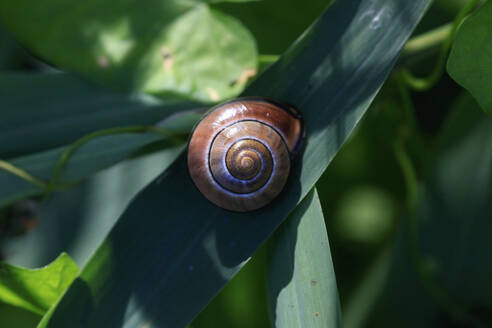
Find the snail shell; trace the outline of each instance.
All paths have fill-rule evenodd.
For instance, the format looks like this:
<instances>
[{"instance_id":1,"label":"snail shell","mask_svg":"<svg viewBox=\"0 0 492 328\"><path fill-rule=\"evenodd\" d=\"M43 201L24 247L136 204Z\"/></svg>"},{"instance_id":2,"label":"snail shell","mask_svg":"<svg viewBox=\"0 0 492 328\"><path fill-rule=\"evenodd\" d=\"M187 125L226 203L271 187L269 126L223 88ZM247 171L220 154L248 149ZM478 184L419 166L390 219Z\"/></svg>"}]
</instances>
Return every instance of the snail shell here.
<instances>
[{"instance_id":1,"label":"snail shell","mask_svg":"<svg viewBox=\"0 0 492 328\"><path fill-rule=\"evenodd\" d=\"M303 125L300 115L294 108L263 98L241 98L215 107L200 121L193 131L188 149L188 168L191 177L196 186L207 199L218 206L233 211L243 212L255 210L268 204L278 195L286 183L291 165L291 159L299 150L303 137Z\"/></svg>"}]
</instances>

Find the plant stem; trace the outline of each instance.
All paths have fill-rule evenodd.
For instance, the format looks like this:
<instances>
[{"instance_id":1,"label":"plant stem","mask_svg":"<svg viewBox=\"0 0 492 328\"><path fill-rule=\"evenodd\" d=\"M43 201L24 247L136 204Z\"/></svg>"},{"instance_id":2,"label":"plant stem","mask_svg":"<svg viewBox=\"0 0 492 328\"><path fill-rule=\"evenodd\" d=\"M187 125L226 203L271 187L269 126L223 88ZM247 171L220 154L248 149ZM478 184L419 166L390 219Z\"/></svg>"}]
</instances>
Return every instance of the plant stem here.
<instances>
[{"instance_id":1,"label":"plant stem","mask_svg":"<svg viewBox=\"0 0 492 328\"><path fill-rule=\"evenodd\" d=\"M181 141L177 133L163 128L152 126L131 126L129 127L120 127L107 129L94 132L84 136L72 143L62 154L56 165L52 176L46 190L46 194L49 195L54 189L59 178L63 171L64 167L68 164L69 160L76 150L88 142L99 137L118 134L133 133L137 133L154 132L170 138L172 140Z\"/></svg>"},{"instance_id":2,"label":"plant stem","mask_svg":"<svg viewBox=\"0 0 492 328\"><path fill-rule=\"evenodd\" d=\"M260 65L268 65L272 64L279 59L280 56L278 55L268 55L262 54L264 55L259 55L258 59L260 63Z\"/></svg>"},{"instance_id":3,"label":"plant stem","mask_svg":"<svg viewBox=\"0 0 492 328\"><path fill-rule=\"evenodd\" d=\"M401 100L405 116L406 122L412 134L416 131L417 127L417 123L415 115L415 108L411 97L410 92L401 74L397 74L395 80L397 85Z\"/></svg>"},{"instance_id":4,"label":"plant stem","mask_svg":"<svg viewBox=\"0 0 492 328\"><path fill-rule=\"evenodd\" d=\"M48 187L48 183L40 179L35 177L29 173L22 169L6 161L2 160L0 160L0 169L2 169L10 173L39 187L44 189Z\"/></svg>"},{"instance_id":5,"label":"plant stem","mask_svg":"<svg viewBox=\"0 0 492 328\"><path fill-rule=\"evenodd\" d=\"M414 56L420 54L429 50L437 47L443 43L449 35L452 29L452 22L447 24L443 25L429 31L416 36L410 39L406 44L402 52L401 57L405 58Z\"/></svg>"},{"instance_id":6,"label":"plant stem","mask_svg":"<svg viewBox=\"0 0 492 328\"><path fill-rule=\"evenodd\" d=\"M401 71L403 78L409 87L417 91L427 91L437 84L443 74L447 57L459 27L468 14L476 7L480 0L470 0L462 9L459 13L449 29L447 36L443 41L437 63L435 66L433 71L426 77L421 78L415 76L407 69L403 68ZM427 44L432 41L439 40L444 36L440 35L446 31L445 28L443 31L439 31L432 37L436 40L424 40L423 44ZM415 45L410 45L415 48Z\"/></svg>"},{"instance_id":7,"label":"plant stem","mask_svg":"<svg viewBox=\"0 0 492 328\"><path fill-rule=\"evenodd\" d=\"M59 178L63 171L64 167L68 164L69 160L76 150L91 140L98 137L117 134L132 133L140 133L151 132L160 134L173 140L180 143L183 141L180 134L174 132L160 127L152 126L131 126L129 127L120 127L107 129L94 132L84 136L72 143L62 154L56 165L52 176L48 182L36 177L24 170L4 160L0 160L0 168L24 180L37 186L45 191L46 195L48 195L54 190L61 190L69 188L77 183L58 183Z\"/></svg>"},{"instance_id":8,"label":"plant stem","mask_svg":"<svg viewBox=\"0 0 492 328\"><path fill-rule=\"evenodd\" d=\"M270 66L278 60L280 56L278 55L259 55L258 60L259 61L258 68L258 74L260 74L263 72Z\"/></svg>"}]
</instances>

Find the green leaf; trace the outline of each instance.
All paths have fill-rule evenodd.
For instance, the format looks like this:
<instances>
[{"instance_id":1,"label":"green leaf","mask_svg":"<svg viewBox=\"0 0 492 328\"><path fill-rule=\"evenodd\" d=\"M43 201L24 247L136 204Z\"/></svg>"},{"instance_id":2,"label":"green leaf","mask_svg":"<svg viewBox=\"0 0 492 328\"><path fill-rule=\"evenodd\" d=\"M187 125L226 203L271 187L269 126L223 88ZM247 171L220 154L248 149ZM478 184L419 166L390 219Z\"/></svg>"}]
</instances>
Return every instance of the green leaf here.
<instances>
[{"instance_id":1,"label":"green leaf","mask_svg":"<svg viewBox=\"0 0 492 328\"><path fill-rule=\"evenodd\" d=\"M9 263L30 267L35 267L43 265L49 262L59 254L64 251L70 254L71 258L82 268L110 230L115 222L138 191L150 182L175 160L182 150L182 146L178 146L145 156L127 160L94 175L69 190L53 194L47 199L39 203L36 213L37 219L41 224L21 237L9 239L2 243L1 247L4 254L8 254Z\"/></svg>"},{"instance_id":2,"label":"green leaf","mask_svg":"<svg viewBox=\"0 0 492 328\"><path fill-rule=\"evenodd\" d=\"M85 135L96 130L105 129L125 125L139 125L154 124L168 116L184 110L199 108L200 104L170 99L157 99L151 96L118 94L106 91L67 74L31 74L5 73L0 76L0 104L2 119L0 123L0 158L16 157L25 154L44 150L68 144Z\"/></svg>"},{"instance_id":3,"label":"green leaf","mask_svg":"<svg viewBox=\"0 0 492 328\"><path fill-rule=\"evenodd\" d=\"M18 63L18 58L16 58L19 52L19 48L14 41L5 32L0 25L0 71L9 70L16 67Z\"/></svg>"},{"instance_id":4,"label":"green leaf","mask_svg":"<svg viewBox=\"0 0 492 328\"><path fill-rule=\"evenodd\" d=\"M56 260L47 266L39 269L27 269L10 265L5 263L0 263L0 301L20 308L25 309L37 314L43 315L58 299L62 295L78 274L79 270L77 266L66 253L62 253Z\"/></svg>"},{"instance_id":5,"label":"green leaf","mask_svg":"<svg viewBox=\"0 0 492 328\"><path fill-rule=\"evenodd\" d=\"M404 0L345 0L336 3L272 66L248 88L243 95L266 96L291 103L300 109L304 116L307 130L306 148L302 156L294 162L288 183L277 200L264 209L250 213L231 213L212 205L198 191L190 180L184 154L168 169L135 198L60 302L46 327L120 326L131 327L142 325L165 327L180 327L186 325L237 272L256 250L273 232L311 189L361 117L385 80L405 42L429 4L427 0L408 1Z\"/></svg>"},{"instance_id":6,"label":"green leaf","mask_svg":"<svg viewBox=\"0 0 492 328\"><path fill-rule=\"evenodd\" d=\"M131 133L117 134L99 137L91 140L79 147L68 160L56 182L57 185L64 185L76 182L94 173L117 163L134 154L145 146L161 141L160 147L175 147L177 142L185 142L185 138L173 140L158 133ZM55 149L18 158L12 159L9 163L27 172L36 178L49 182L55 171L56 166L68 147L61 147ZM46 189L16 175L6 170L0 170L0 207L18 199L44 193ZM162 122L159 126L175 133L190 131L199 116L197 112L184 112Z\"/></svg>"},{"instance_id":7,"label":"green leaf","mask_svg":"<svg viewBox=\"0 0 492 328\"><path fill-rule=\"evenodd\" d=\"M272 244L272 253L268 280L270 308L273 322L275 327L291 327L295 328L308 327L342 327L339 299L328 238L323 215L317 192L313 188L281 227L277 231Z\"/></svg>"},{"instance_id":8,"label":"green leaf","mask_svg":"<svg viewBox=\"0 0 492 328\"><path fill-rule=\"evenodd\" d=\"M223 3L215 7L241 20L253 34L258 45L259 54L278 55L285 51L302 33L328 6L333 1L327 0L310 0L308 5L302 1L294 0L270 0L251 3L236 4L230 3Z\"/></svg>"},{"instance_id":9,"label":"green leaf","mask_svg":"<svg viewBox=\"0 0 492 328\"><path fill-rule=\"evenodd\" d=\"M199 2L208 3L216 3L225 2L234 3L247 2L251 2L264 1L262 0L196 0L194 1L201 3Z\"/></svg>"},{"instance_id":10,"label":"green leaf","mask_svg":"<svg viewBox=\"0 0 492 328\"><path fill-rule=\"evenodd\" d=\"M256 48L254 38L236 19L211 9L207 5L189 1L134 1L128 0L115 2L108 6L107 2L99 0L77 1L60 1L52 0L41 3L24 0L13 2L3 0L0 4L0 19L5 28L30 50L61 68L77 73L91 80L119 90L129 90L157 94L170 93L210 102L234 96L241 91L247 81L243 76L256 69Z\"/></svg>"},{"instance_id":11,"label":"green leaf","mask_svg":"<svg viewBox=\"0 0 492 328\"><path fill-rule=\"evenodd\" d=\"M222 327L247 328L271 328L271 322L268 313L267 286L266 287L267 265L267 246L265 243L255 254L251 259L218 294L194 320L187 326L195 328L205 328L216 327L219 321Z\"/></svg>"},{"instance_id":12,"label":"green leaf","mask_svg":"<svg viewBox=\"0 0 492 328\"><path fill-rule=\"evenodd\" d=\"M492 2L488 1L469 18L462 24L458 31L448 60L447 69L451 77L458 83L469 91L477 100L485 112L492 114Z\"/></svg>"},{"instance_id":13,"label":"green leaf","mask_svg":"<svg viewBox=\"0 0 492 328\"><path fill-rule=\"evenodd\" d=\"M29 311L2 303L0 303L0 315L2 326L2 328L31 328L36 327L42 316Z\"/></svg>"}]
</instances>

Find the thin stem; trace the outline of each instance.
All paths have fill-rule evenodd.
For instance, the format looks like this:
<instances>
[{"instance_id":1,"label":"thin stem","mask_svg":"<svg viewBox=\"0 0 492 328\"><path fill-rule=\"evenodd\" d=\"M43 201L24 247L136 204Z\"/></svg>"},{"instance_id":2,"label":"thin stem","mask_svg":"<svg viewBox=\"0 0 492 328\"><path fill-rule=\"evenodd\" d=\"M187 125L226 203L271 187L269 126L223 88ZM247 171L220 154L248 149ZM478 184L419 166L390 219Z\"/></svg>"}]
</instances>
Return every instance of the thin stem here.
<instances>
[{"instance_id":1,"label":"thin stem","mask_svg":"<svg viewBox=\"0 0 492 328\"><path fill-rule=\"evenodd\" d=\"M401 57L412 57L423 52L425 52L430 49L435 48L442 44L448 37L451 32L453 24L449 23L426 32L416 36L412 38L406 43L402 53Z\"/></svg>"},{"instance_id":2,"label":"thin stem","mask_svg":"<svg viewBox=\"0 0 492 328\"><path fill-rule=\"evenodd\" d=\"M411 259L419 280L425 289L439 305L458 321L471 323L475 326L480 327L488 327L480 319L469 313L467 308L457 302L449 295L445 289L441 287L433 277L433 273L420 248L419 235L419 227L417 215L415 210L418 198L418 183L415 170L411 160L404 148L403 144L400 139L394 143L394 149L397 160L400 165L405 180L407 197L408 217L408 240Z\"/></svg>"},{"instance_id":3,"label":"thin stem","mask_svg":"<svg viewBox=\"0 0 492 328\"><path fill-rule=\"evenodd\" d=\"M396 74L396 82L400 96L405 116L406 121L412 133L417 130L417 121L415 117L415 107L412 100L410 92L406 83L401 75L402 74Z\"/></svg>"},{"instance_id":4,"label":"thin stem","mask_svg":"<svg viewBox=\"0 0 492 328\"><path fill-rule=\"evenodd\" d=\"M403 176L405 181L406 195L406 205L408 209L412 209L416 206L418 198L418 181L415 169L405 149L401 140L398 140L393 143L393 148L398 162L402 171Z\"/></svg>"},{"instance_id":5,"label":"thin stem","mask_svg":"<svg viewBox=\"0 0 492 328\"><path fill-rule=\"evenodd\" d=\"M451 27L447 36L444 40L442 44L437 64L429 76L422 78L414 76L409 70L404 68L401 70L402 76L410 88L419 91L425 91L431 89L440 79L444 71L446 60L453 41L459 27L468 14L476 7L480 0L470 0L462 9L458 14Z\"/></svg>"},{"instance_id":6,"label":"thin stem","mask_svg":"<svg viewBox=\"0 0 492 328\"><path fill-rule=\"evenodd\" d=\"M48 183L40 179L35 177L26 171L6 161L2 160L0 160L0 169L2 169L8 172L41 188L46 189L48 185Z\"/></svg>"},{"instance_id":7,"label":"thin stem","mask_svg":"<svg viewBox=\"0 0 492 328\"><path fill-rule=\"evenodd\" d=\"M163 128L152 126L132 126L128 127L120 127L107 129L94 132L84 136L72 143L62 154L56 165L52 176L46 190L46 194L49 195L54 189L58 180L73 154L82 146L93 139L104 136L119 134L152 132L160 134L178 142L182 141L175 132Z\"/></svg>"},{"instance_id":8,"label":"thin stem","mask_svg":"<svg viewBox=\"0 0 492 328\"><path fill-rule=\"evenodd\" d=\"M76 182L59 184L58 181L65 167L76 150L93 139L98 137L112 135L116 134L153 132L164 136L177 143L183 142L181 134L175 132L164 128L153 126L132 126L128 127L120 127L97 131L84 136L72 143L62 154L56 165L49 183L32 175L26 171L4 160L0 160L0 168L26 181L31 183L44 190L47 196L54 190L61 190L69 188L78 183Z\"/></svg>"},{"instance_id":9,"label":"thin stem","mask_svg":"<svg viewBox=\"0 0 492 328\"><path fill-rule=\"evenodd\" d=\"M280 56L278 55L259 55L259 60L258 58L259 63L258 68L258 74L260 74L262 73L269 67L278 60Z\"/></svg>"},{"instance_id":10,"label":"thin stem","mask_svg":"<svg viewBox=\"0 0 492 328\"><path fill-rule=\"evenodd\" d=\"M268 65L273 64L274 62L278 60L280 56L278 55L268 55L262 54L264 55L259 55L258 59L260 63L261 66L261 64Z\"/></svg>"}]
</instances>

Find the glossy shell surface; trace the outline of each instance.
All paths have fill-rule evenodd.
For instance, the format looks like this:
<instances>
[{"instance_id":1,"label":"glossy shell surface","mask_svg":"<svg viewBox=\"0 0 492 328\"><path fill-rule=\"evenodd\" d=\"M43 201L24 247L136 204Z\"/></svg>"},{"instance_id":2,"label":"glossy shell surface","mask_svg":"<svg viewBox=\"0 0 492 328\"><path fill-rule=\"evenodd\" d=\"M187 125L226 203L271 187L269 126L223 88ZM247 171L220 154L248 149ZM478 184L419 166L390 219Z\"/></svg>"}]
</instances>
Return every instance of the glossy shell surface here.
<instances>
[{"instance_id":1,"label":"glossy shell surface","mask_svg":"<svg viewBox=\"0 0 492 328\"><path fill-rule=\"evenodd\" d=\"M245 212L261 208L271 202L281 191L287 180L291 165L291 159L299 150L303 136L302 121L298 112L290 106L281 105L273 101L260 98L243 98L220 105L211 110L198 124L193 131L188 149L188 169L194 184L207 199L218 206L232 211Z\"/></svg>"}]
</instances>

